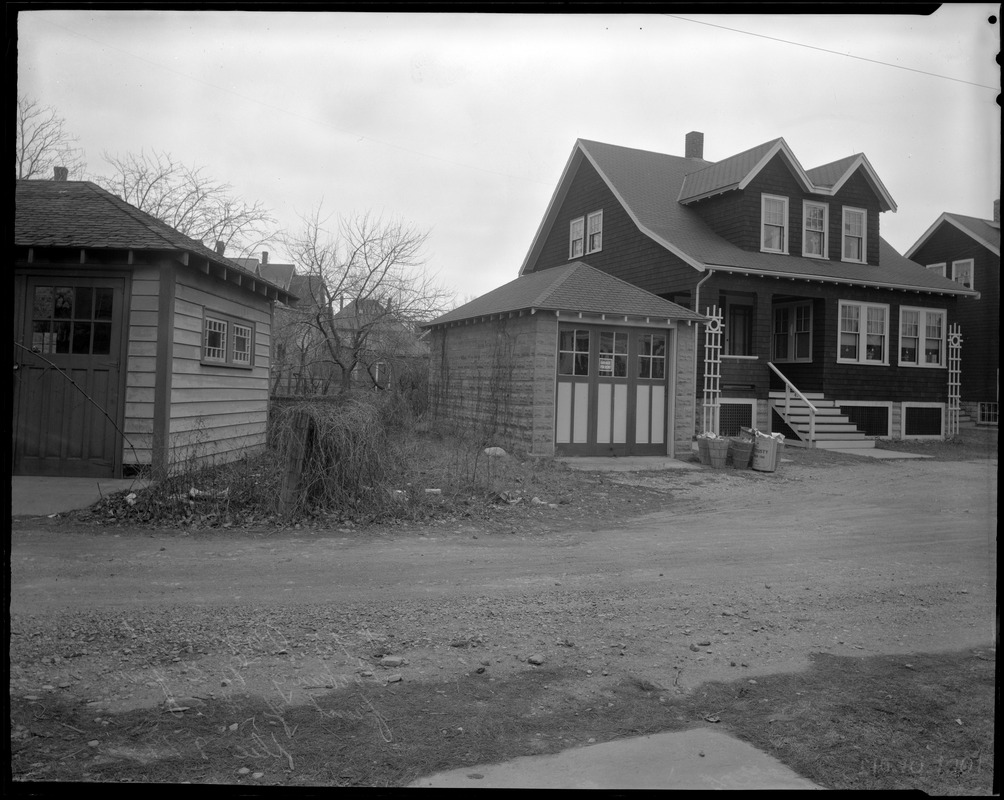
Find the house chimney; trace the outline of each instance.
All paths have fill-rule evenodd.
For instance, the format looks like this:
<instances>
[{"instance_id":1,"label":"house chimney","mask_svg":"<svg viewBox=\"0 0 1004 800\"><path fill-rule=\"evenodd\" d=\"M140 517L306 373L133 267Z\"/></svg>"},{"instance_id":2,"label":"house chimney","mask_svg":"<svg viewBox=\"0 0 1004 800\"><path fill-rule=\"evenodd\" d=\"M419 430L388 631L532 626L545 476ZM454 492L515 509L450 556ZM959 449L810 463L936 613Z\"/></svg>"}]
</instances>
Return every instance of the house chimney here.
<instances>
[{"instance_id":1,"label":"house chimney","mask_svg":"<svg viewBox=\"0 0 1004 800\"><path fill-rule=\"evenodd\" d=\"M65 182L68 178L68 168L61 166L54 166L54 181Z\"/></svg>"},{"instance_id":2,"label":"house chimney","mask_svg":"<svg viewBox=\"0 0 1004 800\"><path fill-rule=\"evenodd\" d=\"M263 266L268 264L268 256L269 256L268 252L263 250L261 256L261 265Z\"/></svg>"},{"instance_id":3,"label":"house chimney","mask_svg":"<svg viewBox=\"0 0 1004 800\"><path fill-rule=\"evenodd\" d=\"M217 240L215 246L215 251L217 254L223 256L225 248L225 243L221 240Z\"/></svg>"},{"instance_id":4,"label":"house chimney","mask_svg":"<svg viewBox=\"0 0 1004 800\"><path fill-rule=\"evenodd\" d=\"M993 221L999 224L1000 220L1000 198L994 200L993 205Z\"/></svg>"},{"instance_id":5,"label":"house chimney","mask_svg":"<svg viewBox=\"0 0 1004 800\"><path fill-rule=\"evenodd\" d=\"M704 134L701 132L693 131L686 134L685 141L685 157L690 158L703 159L703 154Z\"/></svg>"}]
</instances>

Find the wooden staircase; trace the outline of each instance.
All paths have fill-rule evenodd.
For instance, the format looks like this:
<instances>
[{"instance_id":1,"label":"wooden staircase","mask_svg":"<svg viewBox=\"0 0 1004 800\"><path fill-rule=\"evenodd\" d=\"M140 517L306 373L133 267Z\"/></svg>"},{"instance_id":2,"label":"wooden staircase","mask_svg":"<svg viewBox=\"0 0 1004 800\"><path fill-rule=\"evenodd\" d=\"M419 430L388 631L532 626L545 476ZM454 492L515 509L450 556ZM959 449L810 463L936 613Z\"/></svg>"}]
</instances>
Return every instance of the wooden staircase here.
<instances>
[{"instance_id":1,"label":"wooden staircase","mask_svg":"<svg viewBox=\"0 0 1004 800\"><path fill-rule=\"evenodd\" d=\"M835 401L826 399L822 393L803 392L803 397L815 407L815 441L810 436L810 409L804 400L792 394L787 402L788 414L785 413L786 403L784 390L770 392L768 404L796 435L797 439L789 438L784 442L789 445L813 448L836 449L867 449L875 447L875 441L865 436L840 410Z\"/></svg>"}]
</instances>

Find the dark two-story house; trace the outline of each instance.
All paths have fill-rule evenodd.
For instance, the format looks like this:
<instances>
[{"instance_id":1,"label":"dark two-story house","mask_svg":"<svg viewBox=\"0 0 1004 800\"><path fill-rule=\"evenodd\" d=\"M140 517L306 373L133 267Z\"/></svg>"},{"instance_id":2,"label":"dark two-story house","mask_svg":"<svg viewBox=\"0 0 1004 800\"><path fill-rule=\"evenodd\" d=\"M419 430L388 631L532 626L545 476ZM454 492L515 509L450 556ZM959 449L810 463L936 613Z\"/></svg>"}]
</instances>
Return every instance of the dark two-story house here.
<instances>
[{"instance_id":1,"label":"dark two-story house","mask_svg":"<svg viewBox=\"0 0 1004 800\"><path fill-rule=\"evenodd\" d=\"M959 299L959 308L965 331L961 357L961 403L964 410L979 424L998 424L1000 284L1000 241L999 198L993 203L993 218L987 219L944 212L906 252L907 257L933 271L979 293L979 297L966 296Z\"/></svg>"},{"instance_id":2,"label":"dark two-story house","mask_svg":"<svg viewBox=\"0 0 1004 800\"><path fill-rule=\"evenodd\" d=\"M717 325L703 326L696 343L698 409L706 405L711 379L714 415L695 413L695 428L711 427L730 435L747 425L784 432L793 444L834 447L873 446L875 437L944 437L948 418L950 326L961 321L963 339L967 321L960 313L959 298L975 298L978 292L900 255L880 235L880 214L897 209L893 198L864 153L806 170L781 137L716 162L704 158L702 133L688 133L683 157L578 139L520 270L522 276L581 262L701 314L720 315L720 364L706 358L707 332Z\"/></svg>"}]
</instances>

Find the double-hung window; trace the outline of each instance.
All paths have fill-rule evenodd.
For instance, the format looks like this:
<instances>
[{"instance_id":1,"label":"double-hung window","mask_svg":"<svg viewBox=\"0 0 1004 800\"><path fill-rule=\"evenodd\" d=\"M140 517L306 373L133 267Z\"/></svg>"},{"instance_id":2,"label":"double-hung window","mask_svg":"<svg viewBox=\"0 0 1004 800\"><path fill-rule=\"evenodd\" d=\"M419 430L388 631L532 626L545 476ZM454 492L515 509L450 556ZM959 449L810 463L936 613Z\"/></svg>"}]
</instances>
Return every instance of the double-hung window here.
<instances>
[{"instance_id":1,"label":"double-hung window","mask_svg":"<svg viewBox=\"0 0 1004 800\"><path fill-rule=\"evenodd\" d=\"M900 364L906 366L929 367L945 367L945 354L946 312L941 310L907 307L902 307L900 311L900 327L899 334Z\"/></svg>"},{"instance_id":2,"label":"double-hung window","mask_svg":"<svg viewBox=\"0 0 1004 800\"><path fill-rule=\"evenodd\" d=\"M843 261L866 263L867 221L867 214L865 210L846 207L843 209L842 226L842 246L841 257Z\"/></svg>"},{"instance_id":3,"label":"double-hung window","mask_svg":"<svg viewBox=\"0 0 1004 800\"><path fill-rule=\"evenodd\" d=\"M828 204L808 201L803 201L803 231L802 252L803 256L822 258L827 258Z\"/></svg>"},{"instance_id":4,"label":"double-hung window","mask_svg":"<svg viewBox=\"0 0 1004 800\"><path fill-rule=\"evenodd\" d=\"M587 220L587 241L586 254L596 253L602 249L602 238L603 216L602 210L588 214Z\"/></svg>"},{"instance_id":5,"label":"double-hung window","mask_svg":"<svg viewBox=\"0 0 1004 800\"><path fill-rule=\"evenodd\" d=\"M807 302L779 305L774 308L772 357L775 361L798 362L812 361L812 302Z\"/></svg>"},{"instance_id":6,"label":"double-hung window","mask_svg":"<svg viewBox=\"0 0 1004 800\"><path fill-rule=\"evenodd\" d=\"M952 279L956 282L962 284L966 289L974 289L973 281L974 263L973 259L952 261Z\"/></svg>"},{"instance_id":7,"label":"double-hung window","mask_svg":"<svg viewBox=\"0 0 1004 800\"><path fill-rule=\"evenodd\" d=\"M787 253L788 247L788 197L763 194L761 198L761 250L765 252L782 253Z\"/></svg>"},{"instance_id":8,"label":"double-hung window","mask_svg":"<svg viewBox=\"0 0 1004 800\"><path fill-rule=\"evenodd\" d=\"M248 368L253 367L254 327L252 323L218 312L207 310L204 313L201 362L206 364Z\"/></svg>"},{"instance_id":9,"label":"double-hung window","mask_svg":"<svg viewBox=\"0 0 1004 800\"><path fill-rule=\"evenodd\" d=\"M838 363L888 364L888 305L839 301Z\"/></svg>"},{"instance_id":10,"label":"double-hung window","mask_svg":"<svg viewBox=\"0 0 1004 800\"><path fill-rule=\"evenodd\" d=\"M584 249L584 217L579 217L571 221L570 226L569 253L569 259L579 258L583 255Z\"/></svg>"}]
</instances>

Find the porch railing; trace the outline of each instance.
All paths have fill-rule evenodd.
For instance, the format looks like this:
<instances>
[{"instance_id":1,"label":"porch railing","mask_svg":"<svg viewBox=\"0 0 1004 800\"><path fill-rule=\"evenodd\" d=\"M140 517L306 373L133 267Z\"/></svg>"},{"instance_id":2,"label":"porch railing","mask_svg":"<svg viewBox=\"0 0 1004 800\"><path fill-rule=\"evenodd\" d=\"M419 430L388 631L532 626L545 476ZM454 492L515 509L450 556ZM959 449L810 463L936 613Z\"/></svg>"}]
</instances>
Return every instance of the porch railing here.
<instances>
[{"instance_id":1,"label":"porch railing","mask_svg":"<svg viewBox=\"0 0 1004 800\"><path fill-rule=\"evenodd\" d=\"M809 441L814 442L816 438L815 433L815 420L818 410L798 388L782 373L777 369L773 363L768 362L768 367L785 383L785 397L784 414L787 420L790 415L791 398L792 392L805 404L809 412Z\"/></svg>"}]
</instances>

